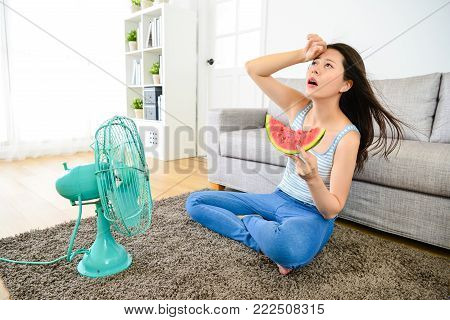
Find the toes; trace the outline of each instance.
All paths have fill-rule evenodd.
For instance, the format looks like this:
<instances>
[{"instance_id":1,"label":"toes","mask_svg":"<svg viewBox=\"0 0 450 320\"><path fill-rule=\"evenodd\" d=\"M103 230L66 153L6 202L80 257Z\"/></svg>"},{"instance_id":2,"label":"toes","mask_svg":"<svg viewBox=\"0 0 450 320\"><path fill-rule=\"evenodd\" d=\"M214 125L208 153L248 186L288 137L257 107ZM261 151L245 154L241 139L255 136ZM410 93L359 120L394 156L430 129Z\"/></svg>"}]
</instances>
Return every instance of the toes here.
<instances>
[{"instance_id":1,"label":"toes","mask_svg":"<svg viewBox=\"0 0 450 320\"><path fill-rule=\"evenodd\" d=\"M279 268L279 272L283 275L286 275L290 273L293 269L291 269L285 268L280 265L277 264Z\"/></svg>"}]
</instances>

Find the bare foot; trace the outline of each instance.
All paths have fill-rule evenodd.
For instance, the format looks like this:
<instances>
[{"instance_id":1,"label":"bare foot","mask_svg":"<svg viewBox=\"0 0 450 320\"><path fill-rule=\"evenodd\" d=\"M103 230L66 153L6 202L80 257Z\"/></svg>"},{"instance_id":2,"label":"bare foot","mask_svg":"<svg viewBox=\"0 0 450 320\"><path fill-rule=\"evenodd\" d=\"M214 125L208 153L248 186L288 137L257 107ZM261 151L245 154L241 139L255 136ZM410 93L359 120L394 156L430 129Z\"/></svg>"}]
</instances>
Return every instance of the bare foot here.
<instances>
[{"instance_id":1,"label":"bare foot","mask_svg":"<svg viewBox=\"0 0 450 320\"><path fill-rule=\"evenodd\" d=\"M278 264L277 265L279 269L279 271L282 275L286 275L290 273L293 269L289 269L282 266Z\"/></svg>"}]
</instances>

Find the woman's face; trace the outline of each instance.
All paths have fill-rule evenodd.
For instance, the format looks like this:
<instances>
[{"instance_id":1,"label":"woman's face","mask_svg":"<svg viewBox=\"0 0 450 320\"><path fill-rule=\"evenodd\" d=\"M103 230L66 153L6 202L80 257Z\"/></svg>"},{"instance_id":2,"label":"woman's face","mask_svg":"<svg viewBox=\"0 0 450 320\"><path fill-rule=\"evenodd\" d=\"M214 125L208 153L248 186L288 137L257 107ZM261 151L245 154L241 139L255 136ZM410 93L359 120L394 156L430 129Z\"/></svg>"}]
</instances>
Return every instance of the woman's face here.
<instances>
[{"instance_id":1,"label":"woman's face","mask_svg":"<svg viewBox=\"0 0 450 320\"><path fill-rule=\"evenodd\" d=\"M306 88L305 93L310 98L325 98L340 94L351 88L352 80L346 81L343 80L344 73L343 60L344 58L338 50L330 48L311 61L306 75ZM308 84L313 77L317 85Z\"/></svg>"}]
</instances>

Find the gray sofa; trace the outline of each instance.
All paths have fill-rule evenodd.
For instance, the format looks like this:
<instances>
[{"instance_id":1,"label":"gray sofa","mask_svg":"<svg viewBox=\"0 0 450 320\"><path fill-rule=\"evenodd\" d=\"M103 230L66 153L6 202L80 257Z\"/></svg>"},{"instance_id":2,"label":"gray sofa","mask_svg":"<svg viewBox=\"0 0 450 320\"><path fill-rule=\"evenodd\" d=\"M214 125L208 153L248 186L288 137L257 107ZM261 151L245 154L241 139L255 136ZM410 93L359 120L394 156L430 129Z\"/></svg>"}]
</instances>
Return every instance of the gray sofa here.
<instances>
[{"instance_id":1,"label":"gray sofa","mask_svg":"<svg viewBox=\"0 0 450 320\"><path fill-rule=\"evenodd\" d=\"M351 190L344 209L339 214L339 218L350 220L377 229L444 248L450 249L450 73L433 73L427 75L398 79L372 80L371 84L380 100L384 104L401 119L415 126L419 131L412 131L404 126L405 138L389 156L388 162L379 154L374 156L374 152L369 151L369 158L362 172L354 175ZM273 148L267 138L264 128L265 115L268 112L287 124L287 118L271 100L267 108L232 108L211 110L208 115L208 125L213 128L205 137L209 172L209 182L246 192L271 193L280 181L286 164L286 158ZM305 79L276 78L280 81L303 92L305 88ZM375 135L380 135L378 126L374 121ZM388 128L388 139L392 138Z\"/></svg>"}]
</instances>

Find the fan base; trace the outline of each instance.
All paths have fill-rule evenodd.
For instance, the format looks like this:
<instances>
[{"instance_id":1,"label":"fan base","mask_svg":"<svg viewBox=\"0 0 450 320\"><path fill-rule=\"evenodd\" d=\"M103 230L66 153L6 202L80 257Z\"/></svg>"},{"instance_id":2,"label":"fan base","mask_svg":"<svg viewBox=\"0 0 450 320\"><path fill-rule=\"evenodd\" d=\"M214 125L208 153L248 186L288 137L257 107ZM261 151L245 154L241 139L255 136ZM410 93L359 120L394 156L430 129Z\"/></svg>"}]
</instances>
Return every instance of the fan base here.
<instances>
[{"instance_id":1,"label":"fan base","mask_svg":"<svg viewBox=\"0 0 450 320\"><path fill-rule=\"evenodd\" d=\"M87 277L96 278L108 276L116 274L121 272L125 270L130 266L132 262L132 256L124 250L126 255L124 261L120 262L120 264L116 262L114 265L108 265L96 263L92 263L91 259L90 259L89 255L85 254L84 258L78 265L77 269L80 274ZM119 246L123 248L120 244Z\"/></svg>"},{"instance_id":2,"label":"fan base","mask_svg":"<svg viewBox=\"0 0 450 320\"><path fill-rule=\"evenodd\" d=\"M97 222L97 232L96 239L87 253L85 253L83 258L78 265L77 269L81 275L93 278L96 278L108 276L118 273L128 268L132 262L132 257L121 244L117 243L111 234L109 221L105 217L100 202L96 202Z\"/></svg>"}]
</instances>

